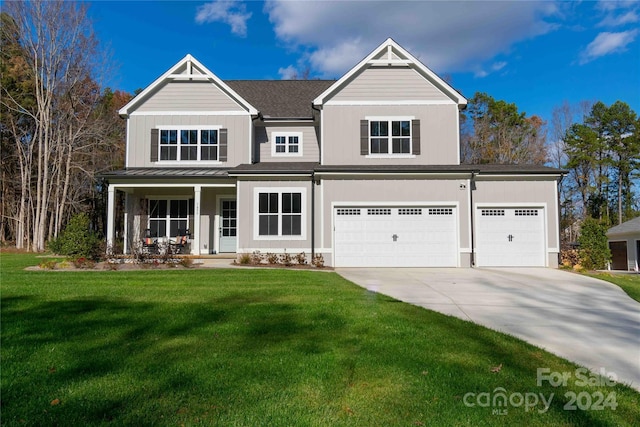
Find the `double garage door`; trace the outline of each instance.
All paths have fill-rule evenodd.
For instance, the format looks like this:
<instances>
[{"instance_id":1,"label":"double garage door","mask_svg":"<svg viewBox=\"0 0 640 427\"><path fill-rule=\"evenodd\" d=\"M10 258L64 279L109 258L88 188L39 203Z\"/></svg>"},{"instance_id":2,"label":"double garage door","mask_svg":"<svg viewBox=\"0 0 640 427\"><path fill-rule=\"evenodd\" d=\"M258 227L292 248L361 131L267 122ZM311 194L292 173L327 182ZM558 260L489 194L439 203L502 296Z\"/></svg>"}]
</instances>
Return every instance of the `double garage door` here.
<instances>
[{"instance_id":1,"label":"double garage door","mask_svg":"<svg viewBox=\"0 0 640 427\"><path fill-rule=\"evenodd\" d=\"M335 266L340 267L458 267L458 212L455 206L426 206L386 207L372 206L368 207L340 207L334 209L334 238ZM475 219L475 253L477 266L490 267L545 266L546 249L544 218L544 209L535 207L515 208L477 208Z\"/></svg>"},{"instance_id":2,"label":"double garage door","mask_svg":"<svg viewBox=\"0 0 640 427\"><path fill-rule=\"evenodd\" d=\"M454 267L458 265L457 233L457 208L448 206L426 207L408 206L404 207L343 207L334 209L334 232L335 266L340 267Z\"/></svg>"}]
</instances>

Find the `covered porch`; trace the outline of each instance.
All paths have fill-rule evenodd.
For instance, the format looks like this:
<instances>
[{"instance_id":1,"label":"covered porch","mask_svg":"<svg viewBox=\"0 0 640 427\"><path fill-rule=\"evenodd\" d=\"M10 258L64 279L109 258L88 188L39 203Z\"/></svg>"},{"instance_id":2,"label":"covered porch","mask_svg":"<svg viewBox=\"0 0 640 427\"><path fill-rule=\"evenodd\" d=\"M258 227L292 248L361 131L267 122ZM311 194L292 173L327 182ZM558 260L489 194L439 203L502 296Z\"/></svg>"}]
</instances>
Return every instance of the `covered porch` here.
<instances>
[{"instance_id":1,"label":"covered porch","mask_svg":"<svg viewBox=\"0 0 640 427\"><path fill-rule=\"evenodd\" d=\"M176 250L183 254L202 255L227 253L231 254L237 252L237 186L234 179L229 179L225 171L207 170L207 179L195 179L191 177L195 171L188 170L189 175L169 174L165 169L163 178L146 175L139 175L140 171L125 170L104 175L108 181L107 222L106 238L108 247L112 249L122 244L123 254L132 254L138 251ZM121 200L120 207L117 207L116 200ZM121 224L116 231L116 223Z\"/></svg>"}]
</instances>

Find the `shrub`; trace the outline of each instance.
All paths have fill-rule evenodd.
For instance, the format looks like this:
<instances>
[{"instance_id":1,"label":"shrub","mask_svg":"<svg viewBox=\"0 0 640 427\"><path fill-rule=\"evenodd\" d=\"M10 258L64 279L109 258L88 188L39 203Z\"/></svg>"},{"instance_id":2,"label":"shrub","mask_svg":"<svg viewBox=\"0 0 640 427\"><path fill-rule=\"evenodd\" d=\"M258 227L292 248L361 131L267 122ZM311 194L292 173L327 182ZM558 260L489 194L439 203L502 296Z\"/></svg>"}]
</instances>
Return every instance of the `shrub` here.
<instances>
[{"instance_id":1,"label":"shrub","mask_svg":"<svg viewBox=\"0 0 640 427\"><path fill-rule=\"evenodd\" d=\"M291 266L292 264L292 256L289 254L285 252L279 256L279 262L284 265L287 266Z\"/></svg>"},{"instance_id":2,"label":"shrub","mask_svg":"<svg viewBox=\"0 0 640 427\"><path fill-rule=\"evenodd\" d=\"M55 269L57 264L57 260L50 260L48 261L44 261L39 264L39 267L42 269L54 270Z\"/></svg>"},{"instance_id":3,"label":"shrub","mask_svg":"<svg viewBox=\"0 0 640 427\"><path fill-rule=\"evenodd\" d=\"M250 264L251 260L251 255L247 253L244 253L240 255L238 260L239 264L243 265L247 265Z\"/></svg>"},{"instance_id":4,"label":"shrub","mask_svg":"<svg viewBox=\"0 0 640 427\"><path fill-rule=\"evenodd\" d=\"M278 264L279 259L278 255L272 253L268 253L266 254L267 262L270 264Z\"/></svg>"},{"instance_id":5,"label":"shrub","mask_svg":"<svg viewBox=\"0 0 640 427\"><path fill-rule=\"evenodd\" d=\"M72 261L75 267L81 269L90 269L94 268L95 264L95 262L84 257L81 257L77 258L72 260Z\"/></svg>"},{"instance_id":6,"label":"shrub","mask_svg":"<svg viewBox=\"0 0 640 427\"><path fill-rule=\"evenodd\" d=\"M262 263L264 257L263 256L259 251L254 251L251 255L251 264L254 265L258 265Z\"/></svg>"},{"instance_id":7,"label":"shrub","mask_svg":"<svg viewBox=\"0 0 640 427\"><path fill-rule=\"evenodd\" d=\"M312 263L315 267L320 268L324 267L324 259L322 255L323 254L316 254L312 261Z\"/></svg>"},{"instance_id":8,"label":"shrub","mask_svg":"<svg viewBox=\"0 0 640 427\"><path fill-rule=\"evenodd\" d=\"M75 216L70 220L66 227L58 237L49 242L49 248L54 252L58 254L74 257L82 257L94 260L99 259L103 252L103 243L96 233L90 230L90 221L89 216L83 213Z\"/></svg>"},{"instance_id":9,"label":"shrub","mask_svg":"<svg viewBox=\"0 0 640 427\"><path fill-rule=\"evenodd\" d=\"M578 240L580 247L579 253L581 266L588 270L601 269L605 268L607 263L611 258L611 254L608 245L606 234L607 229L606 225L595 219L591 218L586 218L582 224L580 236Z\"/></svg>"},{"instance_id":10,"label":"shrub","mask_svg":"<svg viewBox=\"0 0 640 427\"><path fill-rule=\"evenodd\" d=\"M302 265L308 264L307 263L306 253L302 252L298 254L295 257L297 264Z\"/></svg>"},{"instance_id":11,"label":"shrub","mask_svg":"<svg viewBox=\"0 0 640 427\"><path fill-rule=\"evenodd\" d=\"M190 268L193 267L194 262L192 258L190 257L184 257L180 259L179 264L182 266L186 268Z\"/></svg>"}]
</instances>

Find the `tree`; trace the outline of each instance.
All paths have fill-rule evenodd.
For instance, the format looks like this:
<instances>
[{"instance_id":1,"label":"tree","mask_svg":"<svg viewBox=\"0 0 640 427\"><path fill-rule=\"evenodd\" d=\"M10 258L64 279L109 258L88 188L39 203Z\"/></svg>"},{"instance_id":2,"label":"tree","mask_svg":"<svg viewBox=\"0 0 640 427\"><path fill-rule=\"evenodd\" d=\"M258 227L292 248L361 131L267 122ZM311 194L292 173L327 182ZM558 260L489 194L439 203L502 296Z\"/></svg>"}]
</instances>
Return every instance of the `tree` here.
<instances>
[{"instance_id":1,"label":"tree","mask_svg":"<svg viewBox=\"0 0 640 427\"><path fill-rule=\"evenodd\" d=\"M519 112L515 104L496 99L484 93L476 93L470 103L467 113L469 125L467 133L462 138L463 146L461 150L461 155L463 163L534 164L544 164L547 158L545 145L546 125L544 121L536 116L527 117L524 112Z\"/></svg>"},{"instance_id":2,"label":"tree","mask_svg":"<svg viewBox=\"0 0 640 427\"><path fill-rule=\"evenodd\" d=\"M106 71L103 52L99 49L84 5L62 1L6 2L2 19L2 84L0 97L2 141L2 222L16 231L4 235L13 235L17 247L28 247L35 251L44 250L46 240L54 238L74 214L96 207L99 196L95 178L96 173L120 167L125 137L125 123L118 118L117 111L131 96L120 91L102 90L96 70ZM19 199L18 203L6 203L15 198ZM11 193L19 197L4 197Z\"/></svg>"}]
</instances>

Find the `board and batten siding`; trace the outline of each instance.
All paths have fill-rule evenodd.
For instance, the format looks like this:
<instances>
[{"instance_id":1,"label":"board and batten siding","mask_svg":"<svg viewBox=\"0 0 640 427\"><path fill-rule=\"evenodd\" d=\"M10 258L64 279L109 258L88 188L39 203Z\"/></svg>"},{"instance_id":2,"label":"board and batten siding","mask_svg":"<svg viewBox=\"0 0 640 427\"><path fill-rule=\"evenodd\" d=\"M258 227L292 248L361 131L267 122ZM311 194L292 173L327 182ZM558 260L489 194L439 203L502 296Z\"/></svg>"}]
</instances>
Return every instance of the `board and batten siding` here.
<instances>
[{"instance_id":1,"label":"board and batten siding","mask_svg":"<svg viewBox=\"0 0 640 427\"><path fill-rule=\"evenodd\" d=\"M403 165L417 164L422 165L457 165L459 156L458 133L458 109L456 104L448 105L373 105L369 106L325 105L323 111L323 155L322 164L327 165L386 165L390 164ZM376 158L361 154L361 121L369 117L397 117L412 117L420 121L420 153L412 157L396 157Z\"/></svg>"},{"instance_id":2,"label":"board and batten siding","mask_svg":"<svg viewBox=\"0 0 640 427\"><path fill-rule=\"evenodd\" d=\"M337 205L348 206L349 202L360 203L360 206L385 206L385 203L392 203L396 206L416 206L432 204L445 205L451 205L457 202L459 227L458 231L459 239L459 248L470 248L469 233L469 214L468 191L460 189L460 184L468 181L463 179L380 179L323 179L321 184L317 189L316 198L322 200L322 219L318 218L318 222L322 220L324 233L323 238L325 247L330 247L332 240L333 226L332 222L333 214L332 206ZM318 236L317 245L322 245ZM465 266L464 259L461 265Z\"/></svg>"},{"instance_id":3,"label":"board and batten siding","mask_svg":"<svg viewBox=\"0 0 640 427\"><path fill-rule=\"evenodd\" d=\"M138 112L173 111L245 111L241 106L218 87L212 83L207 81L175 81L167 83L159 88L145 100L133 111Z\"/></svg>"},{"instance_id":4,"label":"board and batten siding","mask_svg":"<svg viewBox=\"0 0 640 427\"><path fill-rule=\"evenodd\" d=\"M159 126L171 126L175 125L177 130L180 126L214 126L227 129L227 161L220 165L227 167L234 167L242 163L250 163L250 156L249 147L251 118L248 114L231 116L217 115L133 115L129 117L129 130L128 167L182 167L179 162L166 163L160 162L156 163L151 161L151 130ZM199 167L193 162L183 167Z\"/></svg>"},{"instance_id":5,"label":"board and batten siding","mask_svg":"<svg viewBox=\"0 0 640 427\"><path fill-rule=\"evenodd\" d=\"M451 101L451 99L430 82L414 70L410 68L394 67L372 67L364 70L332 97L327 101L383 101L406 100Z\"/></svg>"},{"instance_id":6,"label":"board and batten siding","mask_svg":"<svg viewBox=\"0 0 640 427\"><path fill-rule=\"evenodd\" d=\"M557 183L555 179L543 180L530 180L498 179L492 180L488 177L476 180L476 189L473 196L474 205L488 206L492 205L517 207L529 205L535 207L545 206L545 220L547 233L546 240L548 249L554 249L548 252L548 267L557 267L558 263L557 255L559 247L558 216L556 194Z\"/></svg>"},{"instance_id":7,"label":"board and batten siding","mask_svg":"<svg viewBox=\"0 0 640 427\"><path fill-rule=\"evenodd\" d=\"M277 126L264 126L256 127L254 133L255 143L257 147L257 155L254 160L257 162L285 162L289 161L296 162L319 162L318 128L312 125L306 126L289 126L279 125ZM289 133L292 132L298 132L302 134L302 156L272 156L272 144L275 144L271 137L279 132Z\"/></svg>"}]
</instances>

